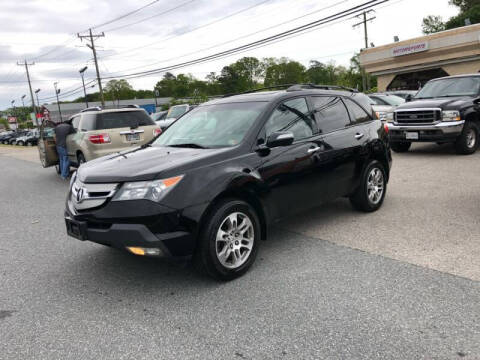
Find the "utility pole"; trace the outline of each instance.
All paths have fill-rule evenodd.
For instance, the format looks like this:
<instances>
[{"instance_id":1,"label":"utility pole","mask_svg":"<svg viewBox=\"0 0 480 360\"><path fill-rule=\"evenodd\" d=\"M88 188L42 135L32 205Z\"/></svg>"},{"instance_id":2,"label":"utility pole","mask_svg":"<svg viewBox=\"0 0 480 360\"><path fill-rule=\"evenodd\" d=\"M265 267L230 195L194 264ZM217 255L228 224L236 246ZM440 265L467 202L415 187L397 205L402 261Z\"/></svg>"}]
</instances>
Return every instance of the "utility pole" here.
<instances>
[{"instance_id":1,"label":"utility pole","mask_svg":"<svg viewBox=\"0 0 480 360\"><path fill-rule=\"evenodd\" d=\"M83 41L84 38L89 39L90 43L88 43L85 45L91 49L93 53L96 70L97 79L99 88L102 106L103 108L105 105L104 96L101 81L100 75L97 58L94 40L100 37L104 37L104 31L100 34L92 34L92 30L90 28L89 31L89 35L80 35L78 32L77 36Z\"/></svg>"},{"instance_id":2,"label":"utility pole","mask_svg":"<svg viewBox=\"0 0 480 360\"><path fill-rule=\"evenodd\" d=\"M358 18L363 18L362 21L352 26L355 28L363 24L364 28L364 33L365 45L364 49L368 49L368 34L367 23L373 20L377 17L374 16L370 18L367 19L367 15L374 12L374 10L367 10L369 11L364 11L361 15L355 16ZM369 76L365 73L364 69L362 69L362 74L363 90L365 91L369 89L370 89L370 80Z\"/></svg>"},{"instance_id":3,"label":"utility pole","mask_svg":"<svg viewBox=\"0 0 480 360\"><path fill-rule=\"evenodd\" d=\"M30 65L35 65L35 63L33 62L29 64L26 60L27 59L24 59L24 63L17 62L17 65L21 66L25 66L27 78L29 86L29 89L31 97L32 105L32 109L35 114L35 124L37 125L37 129L38 127L37 115L38 111L36 107L30 79L28 67Z\"/></svg>"},{"instance_id":4,"label":"utility pole","mask_svg":"<svg viewBox=\"0 0 480 360\"><path fill-rule=\"evenodd\" d=\"M86 66L79 70L80 75L81 75L83 87L85 100L86 106L87 109L88 107L88 101L86 91L84 79L84 73L87 69L88 67Z\"/></svg>"},{"instance_id":5,"label":"utility pole","mask_svg":"<svg viewBox=\"0 0 480 360\"><path fill-rule=\"evenodd\" d=\"M61 123L62 121L62 116L60 106L58 94L60 93L60 89L57 89L57 84L59 83L55 82L54 83L55 92L56 96L57 102L59 114L60 120Z\"/></svg>"}]
</instances>

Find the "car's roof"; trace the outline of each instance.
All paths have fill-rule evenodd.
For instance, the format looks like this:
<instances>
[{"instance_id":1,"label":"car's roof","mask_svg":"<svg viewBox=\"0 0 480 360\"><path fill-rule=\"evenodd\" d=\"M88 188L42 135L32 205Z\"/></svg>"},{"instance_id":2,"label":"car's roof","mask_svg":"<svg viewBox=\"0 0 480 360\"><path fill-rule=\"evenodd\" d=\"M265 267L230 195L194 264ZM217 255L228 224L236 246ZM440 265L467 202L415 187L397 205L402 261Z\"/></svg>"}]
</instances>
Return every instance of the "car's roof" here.
<instances>
[{"instance_id":1,"label":"car's roof","mask_svg":"<svg viewBox=\"0 0 480 360\"><path fill-rule=\"evenodd\" d=\"M434 81L446 79L455 78L473 77L480 77L480 73L475 73L471 74L463 74L459 75L447 76L430 80L430 81Z\"/></svg>"},{"instance_id":2,"label":"car's roof","mask_svg":"<svg viewBox=\"0 0 480 360\"><path fill-rule=\"evenodd\" d=\"M303 90L288 91L286 90L272 91L263 91L234 95L212 100L200 105L206 105L221 104L245 102L270 102L285 98L296 96L321 95L340 96L353 96L360 93L346 91L315 89L307 89Z\"/></svg>"}]
</instances>

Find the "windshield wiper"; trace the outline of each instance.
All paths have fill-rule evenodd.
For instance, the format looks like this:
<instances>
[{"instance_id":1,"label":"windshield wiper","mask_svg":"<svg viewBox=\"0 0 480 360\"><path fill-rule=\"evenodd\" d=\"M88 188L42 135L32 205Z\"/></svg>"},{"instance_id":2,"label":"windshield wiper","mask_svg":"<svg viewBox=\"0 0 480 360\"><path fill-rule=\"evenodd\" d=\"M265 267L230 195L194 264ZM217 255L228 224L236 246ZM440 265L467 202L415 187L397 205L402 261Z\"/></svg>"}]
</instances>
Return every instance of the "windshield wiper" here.
<instances>
[{"instance_id":1,"label":"windshield wiper","mask_svg":"<svg viewBox=\"0 0 480 360\"><path fill-rule=\"evenodd\" d=\"M201 149L205 149L209 148L196 143L185 143L183 144L178 144L168 145L166 146L173 147L178 147L193 148Z\"/></svg>"}]
</instances>

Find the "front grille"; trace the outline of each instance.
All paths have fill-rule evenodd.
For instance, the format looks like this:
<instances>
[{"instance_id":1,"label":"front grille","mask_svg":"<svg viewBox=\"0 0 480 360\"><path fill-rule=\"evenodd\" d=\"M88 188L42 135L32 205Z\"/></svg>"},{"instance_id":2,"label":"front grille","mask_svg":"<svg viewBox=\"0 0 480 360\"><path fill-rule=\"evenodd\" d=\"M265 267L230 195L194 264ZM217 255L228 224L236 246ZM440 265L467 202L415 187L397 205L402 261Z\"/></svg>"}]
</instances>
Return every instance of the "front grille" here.
<instances>
[{"instance_id":1,"label":"front grille","mask_svg":"<svg viewBox=\"0 0 480 360\"><path fill-rule=\"evenodd\" d=\"M114 195L117 188L117 183L97 184L87 184L83 183L76 179L72 186L71 191L71 199L76 210L83 210L97 207L102 205L110 198Z\"/></svg>"},{"instance_id":2,"label":"front grille","mask_svg":"<svg viewBox=\"0 0 480 360\"><path fill-rule=\"evenodd\" d=\"M399 124L430 124L435 122L441 120L441 110L433 109L427 109L423 110L400 110L395 112L395 122Z\"/></svg>"}]
</instances>

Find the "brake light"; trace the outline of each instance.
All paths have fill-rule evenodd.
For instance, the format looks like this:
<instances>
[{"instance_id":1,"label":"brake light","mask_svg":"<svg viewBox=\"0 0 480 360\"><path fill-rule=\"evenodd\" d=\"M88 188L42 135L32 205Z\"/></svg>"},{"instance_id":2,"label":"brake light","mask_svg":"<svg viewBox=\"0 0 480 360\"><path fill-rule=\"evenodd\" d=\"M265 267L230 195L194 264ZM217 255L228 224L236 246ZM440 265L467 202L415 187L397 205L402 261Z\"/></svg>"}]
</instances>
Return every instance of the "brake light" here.
<instances>
[{"instance_id":1,"label":"brake light","mask_svg":"<svg viewBox=\"0 0 480 360\"><path fill-rule=\"evenodd\" d=\"M388 123L385 123L384 125L384 129L387 134L389 133L389 130Z\"/></svg>"},{"instance_id":2,"label":"brake light","mask_svg":"<svg viewBox=\"0 0 480 360\"><path fill-rule=\"evenodd\" d=\"M111 140L109 134L103 133L105 134L94 134L89 136L89 141L94 144L100 144L111 143Z\"/></svg>"},{"instance_id":3,"label":"brake light","mask_svg":"<svg viewBox=\"0 0 480 360\"><path fill-rule=\"evenodd\" d=\"M161 128L156 128L154 129L153 130L153 135L154 137L159 136L162 132Z\"/></svg>"}]
</instances>

